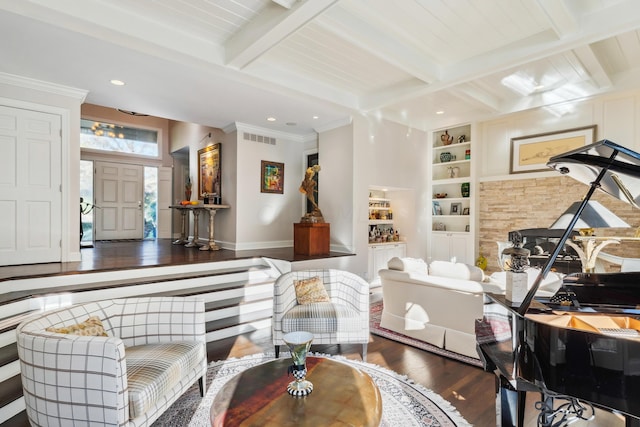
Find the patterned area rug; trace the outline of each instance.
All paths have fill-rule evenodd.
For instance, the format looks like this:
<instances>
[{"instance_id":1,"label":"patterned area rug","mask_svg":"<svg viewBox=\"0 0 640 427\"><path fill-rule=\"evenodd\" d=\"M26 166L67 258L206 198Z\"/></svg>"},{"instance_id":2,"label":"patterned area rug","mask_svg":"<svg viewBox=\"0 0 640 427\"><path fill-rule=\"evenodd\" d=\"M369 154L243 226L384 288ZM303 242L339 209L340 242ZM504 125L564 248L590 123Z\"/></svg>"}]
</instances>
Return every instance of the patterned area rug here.
<instances>
[{"instance_id":1,"label":"patterned area rug","mask_svg":"<svg viewBox=\"0 0 640 427\"><path fill-rule=\"evenodd\" d=\"M330 357L352 365L368 374L374 381L381 392L383 407L383 419L380 426L389 427L411 427L426 426L430 427L471 426L453 406L439 395L390 370L371 364L338 356L331 356L314 354L315 356ZM152 426L156 427L201 427L210 426L209 413L214 397L225 383L239 373L255 365L273 360L274 354L257 354L238 359L231 359L211 363L207 372L208 391L204 398L200 397L197 383L193 386L160 417ZM279 357L290 357L288 353L284 352Z\"/></svg>"},{"instance_id":2,"label":"patterned area rug","mask_svg":"<svg viewBox=\"0 0 640 427\"><path fill-rule=\"evenodd\" d=\"M399 342L436 354L460 361L478 367L482 367L482 363L480 360L446 350L430 344L395 332L384 328L380 327L380 323L383 306L383 301L371 303L370 320L370 333L377 335Z\"/></svg>"}]
</instances>

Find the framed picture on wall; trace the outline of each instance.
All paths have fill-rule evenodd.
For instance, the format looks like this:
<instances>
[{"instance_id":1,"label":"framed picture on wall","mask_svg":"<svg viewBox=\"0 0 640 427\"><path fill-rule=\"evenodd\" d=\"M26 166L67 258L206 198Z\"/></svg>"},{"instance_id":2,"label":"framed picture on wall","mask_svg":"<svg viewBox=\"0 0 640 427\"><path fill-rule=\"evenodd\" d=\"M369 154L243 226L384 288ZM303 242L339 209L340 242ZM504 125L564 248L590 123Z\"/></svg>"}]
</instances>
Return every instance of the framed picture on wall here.
<instances>
[{"instance_id":1,"label":"framed picture on wall","mask_svg":"<svg viewBox=\"0 0 640 427\"><path fill-rule=\"evenodd\" d=\"M198 150L198 199L204 199L205 195L210 196L217 196L221 199L221 159L220 148L221 144L217 143Z\"/></svg>"},{"instance_id":2,"label":"framed picture on wall","mask_svg":"<svg viewBox=\"0 0 640 427\"><path fill-rule=\"evenodd\" d=\"M284 184L284 163L261 160L261 181L260 188L262 193L272 193L283 194Z\"/></svg>"},{"instance_id":3,"label":"framed picture on wall","mask_svg":"<svg viewBox=\"0 0 640 427\"><path fill-rule=\"evenodd\" d=\"M596 137L596 125L571 129L562 131L552 132L514 138L511 139L511 157L510 174L542 171L550 171L546 164L550 157L561 154L594 142Z\"/></svg>"}]
</instances>

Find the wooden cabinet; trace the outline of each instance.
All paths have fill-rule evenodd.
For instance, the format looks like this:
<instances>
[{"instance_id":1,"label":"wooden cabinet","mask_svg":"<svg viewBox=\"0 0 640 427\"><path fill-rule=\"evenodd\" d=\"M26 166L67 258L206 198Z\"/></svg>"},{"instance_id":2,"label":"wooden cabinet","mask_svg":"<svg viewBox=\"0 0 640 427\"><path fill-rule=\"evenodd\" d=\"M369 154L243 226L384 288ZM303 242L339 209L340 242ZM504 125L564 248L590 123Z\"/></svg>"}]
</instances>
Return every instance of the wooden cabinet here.
<instances>
[{"instance_id":1,"label":"wooden cabinet","mask_svg":"<svg viewBox=\"0 0 640 427\"><path fill-rule=\"evenodd\" d=\"M473 132L471 124L467 124L432 132L431 155L430 159L431 175L430 191L432 207L430 217L430 260L448 260L455 259L459 262L475 264L475 220L476 216L475 175L473 153Z\"/></svg>"},{"instance_id":2,"label":"wooden cabinet","mask_svg":"<svg viewBox=\"0 0 640 427\"><path fill-rule=\"evenodd\" d=\"M378 271L381 269L387 268L387 264L390 259L394 257L402 258L406 256L406 244L403 242L395 242L391 243L385 243L369 245L368 279L371 282L378 280Z\"/></svg>"}]
</instances>

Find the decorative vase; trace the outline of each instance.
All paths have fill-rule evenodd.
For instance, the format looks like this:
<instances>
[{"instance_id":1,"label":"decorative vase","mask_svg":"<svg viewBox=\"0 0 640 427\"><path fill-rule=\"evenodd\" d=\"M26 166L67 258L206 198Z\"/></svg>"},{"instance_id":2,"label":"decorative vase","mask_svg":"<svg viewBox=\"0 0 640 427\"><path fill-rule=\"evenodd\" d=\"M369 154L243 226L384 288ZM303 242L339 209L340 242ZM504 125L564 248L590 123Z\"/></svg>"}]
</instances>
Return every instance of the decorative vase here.
<instances>
[{"instance_id":1,"label":"decorative vase","mask_svg":"<svg viewBox=\"0 0 640 427\"><path fill-rule=\"evenodd\" d=\"M444 163L444 162L448 162L452 160L452 156L450 152L443 152L441 153L440 154L440 161Z\"/></svg>"},{"instance_id":2,"label":"decorative vase","mask_svg":"<svg viewBox=\"0 0 640 427\"><path fill-rule=\"evenodd\" d=\"M470 183L466 182L461 184L461 191L462 197L469 197L470 195Z\"/></svg>"},{"instance_id":3,"label":"decorative vase","mask_svg":"<svg viewBox=\"0 0 640 427\"><path fill-rule=\"evenodd\" d=\"M313 389L313 384L309 381L305 379L307 373L306 364L306 357L310 348L314 336L308 332L300 331L286 334L283 338L284 343L288 346L292 357L293 363L288 369L288 373L293 374L295 380L289 383L287 387L287 391L290 395L298 397L307 395L311 393Z\"/></svg>"},{"instance_id":4,"label":"decorative vase","mask_svg":"<svg viewBox=\"0 0 640 427\"><path fill-rule=\"evenodd\" d=\"M452 144L454 139L453 136L452 136L448 134L448 130L445 130L444 134L442 134L440 138L444 146Z\"/></svg>"}]
</instances>

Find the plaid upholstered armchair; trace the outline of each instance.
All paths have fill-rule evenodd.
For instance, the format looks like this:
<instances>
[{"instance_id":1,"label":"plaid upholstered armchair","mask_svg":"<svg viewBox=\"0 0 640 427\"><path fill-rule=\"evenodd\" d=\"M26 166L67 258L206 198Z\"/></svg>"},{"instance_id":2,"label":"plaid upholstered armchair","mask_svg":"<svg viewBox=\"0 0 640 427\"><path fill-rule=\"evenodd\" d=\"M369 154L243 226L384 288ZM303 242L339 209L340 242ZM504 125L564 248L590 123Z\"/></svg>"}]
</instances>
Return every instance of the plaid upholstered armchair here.
<instances>
[{"instance_id":1,"label":"plaid upholstered armchair","mask_svg":"<svg viewBox=\"0 0 640 427\"><path fill-rule=\"evenodd\" d=\"M272 335L276 356L279 357L279 346L283 344L283 336L289 332L300 331L310 332L314 335L313 344L357 343L363 346L362 358L366 360L367 345L369 340L369 284L354 273L339 270L326 269L318 270L295 271L283 274L276 281L274 286ZM300 302L301 297L300 292L296 293L296 287L301 284L313 280L321 282L326 291L325 298L320 298L319 303L313 300Z\"/></svg>"},{"instance_id":2,"label":"plaid upholstered armchair","mask_svg":"<svg viewBox=\"0 0 640 427\"><path fill-rule=\"evenodd\" d=\"M152 423L196 381L200 379L200 392L204 395L207 364L204 307L204 301L198 298L174 297L146 297L108 300L81 304L50 311L31 317L20 324L16 331L22 383L27 415L33 426L146 426Z\"/></svg>"}]
</instances>

